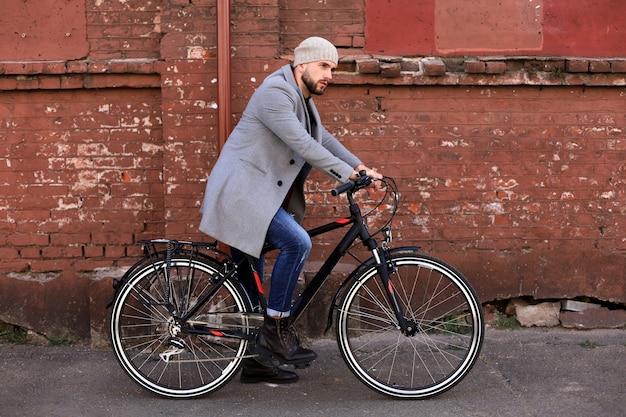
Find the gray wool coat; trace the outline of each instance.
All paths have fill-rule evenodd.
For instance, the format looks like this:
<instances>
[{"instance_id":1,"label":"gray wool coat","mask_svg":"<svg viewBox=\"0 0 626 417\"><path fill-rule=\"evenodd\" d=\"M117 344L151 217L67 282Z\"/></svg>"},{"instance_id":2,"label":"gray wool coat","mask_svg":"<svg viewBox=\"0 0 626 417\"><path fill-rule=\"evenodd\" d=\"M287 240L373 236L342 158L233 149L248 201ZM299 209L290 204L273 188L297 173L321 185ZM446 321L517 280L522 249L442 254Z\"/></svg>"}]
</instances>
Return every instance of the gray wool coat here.
<instances>
[{"instance_id":1,"label":"gray wool coat","mask_svg":"<svg viewBox=\"0 0 626 417\"><path fill-rule=\"evenodd\" d=\"M301 222L305 212L304 181L313 166L342 183L348 181L353 170L362 163L323 127L312 99L307 103L298 87L290 65L285 65L267 77L252 96L240 120L229 137L207 181L204 199L200 209L202 216L199 230L216 239L256 258L260 256L271 220L283 203L291 188L288 210Z\"/></svg>"}]
</instances>

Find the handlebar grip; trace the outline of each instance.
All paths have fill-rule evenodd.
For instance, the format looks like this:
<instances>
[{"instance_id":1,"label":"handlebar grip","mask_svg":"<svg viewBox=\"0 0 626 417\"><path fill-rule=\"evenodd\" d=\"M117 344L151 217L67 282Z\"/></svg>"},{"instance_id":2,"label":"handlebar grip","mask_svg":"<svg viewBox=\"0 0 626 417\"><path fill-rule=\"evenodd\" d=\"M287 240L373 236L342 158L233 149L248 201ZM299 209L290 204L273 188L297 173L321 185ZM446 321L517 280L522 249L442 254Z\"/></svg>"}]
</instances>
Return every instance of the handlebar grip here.
<instances>
[{"instance_id":1,"label":"handlebar grip","mask_svg":"<svg viewBox=\"0 0 626 417\"><path fill-rule=\"evenodd\" d=\"M347 191L355 186L355 181L351 180L331 190L331 195L335 196L339 195Z\"/></svg>"}]
</instances>

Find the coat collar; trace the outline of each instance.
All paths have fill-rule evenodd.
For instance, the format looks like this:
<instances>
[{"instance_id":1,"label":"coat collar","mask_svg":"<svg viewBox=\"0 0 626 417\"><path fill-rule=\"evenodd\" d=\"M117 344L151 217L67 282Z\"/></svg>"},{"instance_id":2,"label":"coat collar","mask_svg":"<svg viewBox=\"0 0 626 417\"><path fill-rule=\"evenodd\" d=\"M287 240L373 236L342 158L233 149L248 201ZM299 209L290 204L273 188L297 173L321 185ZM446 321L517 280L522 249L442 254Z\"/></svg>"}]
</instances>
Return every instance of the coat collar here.
<instances>
[{"instance_id":1,"label":"coat collar","mask_svg":"<svg viewBox=\"0 0 626 417\"><path fill-rule=\"evenodd\" d=\"M293 69L290 64L288 64L281 67L281 70L284 78L297 92L302 101L303 104L305 104L305 99L300 88L297 84L293 71Z\"/></svg>"},{"instance_id":2,"label":"coat collar","mask_svg":"<svg viewBox=\"0 0 626 417\"><path fill-rule=\"evenodd\" d=\"M298 86L293 73L293 69L290 64L288 64L281 67L282 74L285 79L294 89L297 93L302 105L305 110L305 114L307 119L308 129L312 136L317 139L317 133L321 124L318 112L313 101L312 97L307 100L305 99L299 86ZM314 133L312 130L311 127L311 122L308 120L310 116L311 117L315 118L315 124L316 128ZM311 109L310 113L307 109Z\"/></svg>"}]
</instances>

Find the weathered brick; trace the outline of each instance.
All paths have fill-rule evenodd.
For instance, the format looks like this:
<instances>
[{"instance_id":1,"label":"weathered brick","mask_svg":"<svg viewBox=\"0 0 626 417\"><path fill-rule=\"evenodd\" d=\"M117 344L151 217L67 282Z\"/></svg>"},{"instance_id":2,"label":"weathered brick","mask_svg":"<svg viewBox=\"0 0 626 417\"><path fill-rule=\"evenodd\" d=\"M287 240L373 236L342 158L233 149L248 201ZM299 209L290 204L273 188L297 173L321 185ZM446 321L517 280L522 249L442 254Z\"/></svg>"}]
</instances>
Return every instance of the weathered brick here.
<instances>
[{"instance_id":1,"label":"weathered brick","mask_svg":"<svg viewBox=\"0 0 626 417\"><path fill-rule=\"evenodd\" d=\"M55 259L49 260L43 259L36 262L32 262L30 268L33 273L43 273L53 271L73 271L72 262L68 259ZM74 292L67 292L70 294L77 294ZM52 312L47 313L54 316Z\"/></svg>"},{"instance_id":2,"label":"weathered brick","mask_svg":"<svg viewBox=\"0 0 626 417\"><path fill-rule=\"evenodd\" d=\"M486 65L485 72L488 74L502 74L506 72L506 63L502 61L488 61L484 64Z\"/></svg>"},{"instance_id":3,"label":"weathered brick","mask_svg":"<svg viewBox=\"0 0 626 417\"><path fill-rule=\"evenodd\" d=\"M82 76L81 76L75 75L77 76L62 76L61 79L61 88L64 89L78 89L83 88L83 80Z\"/></svg>"},{"instance_id":4,"label":"weathered brick","mask_svg":"<svg viewBox=\"0 0 626 417\"><path fill-rule=\"evenodd\" d=\"M380 64L379 60L375 59L362 59L357 61L357 69L359 73L364 74L378 74L380 71Z\"/></svg>"},{"instance_id":5,"label":"weathered brick","mask_svg":"<svg viewBox=\"0 0 626 417\"><path fill-rule=\"evenodd\" d=\"M422 61L424 68L424 75L436 77L438 76L445 75L446 71L446 65L442 60L438 59L425 59Z\"/></svg>"},{"instance_id":6,"label":"weathered brick","mask_svg":"<svg viewBox=\"0 0 626 417\"><path fill-rule=\"evenodd\" d=\"M609 61L603 60L590 60L589 65L589 72L596 73L604 73L611 72L611 65Z\"/></svg>"},{"instance_id":7,"label":"weathered brick","mask_svg":"<svg viewBox=\"0 0 626 417\"><path fill-rule=\"evenodd\" d=\"M16 80L16 88L26 90L37 89L39 85L39 78L34 76L28 76L26 77L18 76Z\"/></svg>"},{"instance_id":8,"label":"weathered brick","mask_svg":"<svg viewBox=\"0 0 626 417\"><path fill-rule=\"evenodd\" d=\"M42 73L47 74L64 74L67 70L65 61L53 61L49 62L44 62L42 68Z\"/></svg>"},{"instance_id":9,"label":"weathered brick","mask_svg":"<svg viewBox=\"0 0 626 417\"><path fill-rule=\"evenodd\" d=\"M4 70L4 74L17 74L22 75L26 73L27 65L26 63L22 62L7 62L3 64Z\"/></svg>"},{"instance_id":10,"label":"weathered brick","mask_svg":"<svg viewBox=\"0 0 626 417\"><path fill-rule=\"evenodd\" d=\"M86 246L83 246L82 251L83 249L84 256L88 258L101 257L104 255L104 247L99 245L90 245Z\"/></svg>"},{"instance_id":11,"label":"weathered brick","mask_svg":"<svg viewBox=\"0 0 626 417\"><path fill-rule=\"evenodd\" d=\"M38 247L26 247L21 249L20 248L19 254L21 258L26 259L39 259L41 256L41 249Z\"/></svg>"},{"instance_id":12,"label":"weathered brick","mask_svg":"<svg viewBox=\"0 0 626 417\"><path fill-rule=\"evenodd\" d=\"M465 63L465 71L470 74L478 74L485 73L486 67L485 62L481 61L473 60L466 60Z\"/></svg>"},{"instance_id":13,"label":"weathered brick","mask_svg":"<svg viewBox=\"0 0 626 417\"><path fill-rule=\"evenodd\" d=\"M17 79L14 77L0 77L0 91L6 91L15 90L17 87Z\"/></svg>"},{"instance_id":14,"label":"weathered brick","mask_svg":"<svg viewBox=\"0 0 626 417\"><path fill-rule=\"evenodd\" d=\"M401 64L399 63L393 62L395 63L381 63L380 66L380 75L385 78L392 78L399 77L401 73Z\"/></svg>"},{"instance_id":15,"label":"weathered brick","mask_svg":"<svg viewBox=\"0 0 626 417\"><path fill-rule=\"evenodd\" d=\"M127 69L129 73L139 73L152 74L157 72L156 66L158 61L152 60L148 60L146 61L129 61L126 63Z\"/></svg>"},{"instance_id":16,"label":"weathered brick","mask_svg":"<svg viewBox=\"0 0 626 417\"><path fill-rule=\"evenodd\" d=\"M612 61L610 62L611 66L611 72L616 73L626 73L626 60L622 60L618 61Z\"/></svg>"},{"instance_id":17,"label":"weathered brick","mask_svg":"<svg viewBox=\"0 0 626 417\"><path fill-rule=\"evenodd\" d=\"M66 65L67 67L67 72L70 73L83 73L87 72L88 64L87 62L83 60L78 60L80 61L68 61Z\"/></svg>"},{"instance_id":18,"label":"weathered brick","mask_svg":"<svg viewBox=\"0 0 626 417\"><path fill-rule=\"evenodd\" d=\"M124 60L120 61L112 61L107 63L107 72L114 73L120 73L125 74L129 72L128 69L128 61Z\"/></svg>"},{"instance_id":19,"label":"weathered brick","mask_svg":"<svg viewBox=\"0 0 626 417\"><path fill-rule=\"evenodd\" d=\"M108 72L109 70L109 63L107 62L89 62L87 66L87 72L92 73L101 73Z\"/></svg>"},{"instance_id":20,"label":"weathered brick","mask_svg":"<svg viewBox=\"0 0 626 417\"><path fill-rule=\"evenodd\" d=\"M334 45L338 48L345 47L343 48L348 48L352 47L352 36L336 36L333 41Z\"/></svg>"},{"instance_id":21,"label":"weathered brick","mask_svg":"<svg viewBox=\"0 0 626 417\"><path fill-rule=\"evenodd\" d=\"M44 89L59 89L61 86L61 78L57 76L42 76L38 78L39 84L39 88Z\"/></svg>"},{"instance_id":22,"label":"weathered brick","mask_svg":"<svg viewBox=\"0 0 626 417\"><path fill-rule=\"evenodd\" d=\"M421 59L403 58L401 62L401 70L407 72L419 72L421 69Z\"/></svg>"},{"instance_id":23,"label":"weathered brick","mask_svg":"<svg viewBox=\"0 0 626 417\"><path fill-rule=\"evenodd\" d=\"M566 61L566 68L565 68L567 72L580 73L585 73L589 71L589 61L587 60L575 59L570 59Z\"/></svg>"},{"instance_id":24,"label":"weathered brick","mask_svg":"<svg viewBox=\"0 0 626 417\"><path fill-rule=\"evenodd\" d=\"M19 253L17 248L12 247L8 247L2 246L4 247L0 247L0 259L15 259L19 257Z\"/></svg>"},{"instance_id":25,"label":"weathered brick","mask_svg":"<svg viewBox=\"0 0 626 417\"><path fill-rule=\"evenodd\" d=\"M10 246L21 247L25 247L34 245L41 246L47 246L49 243L49 238L47 234L31 234L27 235L21 234L16 234L7 237L6 241Z\"/></svg>"}]
</instances>

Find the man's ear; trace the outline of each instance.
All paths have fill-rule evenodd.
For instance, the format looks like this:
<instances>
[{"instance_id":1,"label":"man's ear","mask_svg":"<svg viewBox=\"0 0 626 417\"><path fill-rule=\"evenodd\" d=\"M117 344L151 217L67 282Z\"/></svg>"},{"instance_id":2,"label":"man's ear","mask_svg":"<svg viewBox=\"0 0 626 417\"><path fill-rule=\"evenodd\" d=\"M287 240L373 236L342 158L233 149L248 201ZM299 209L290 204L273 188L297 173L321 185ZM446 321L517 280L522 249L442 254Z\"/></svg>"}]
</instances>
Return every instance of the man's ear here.
<instances>
[{"instance_id":1,"label":"man's ear","mask_svg":"<svg viewBox=\"0 0 626 417\"><path fill-rule=\"evenodd\" d=\"M301 74L305 71L305 64L299 64L295 66L294 70Z\"/></svg>"}]
</instances>

